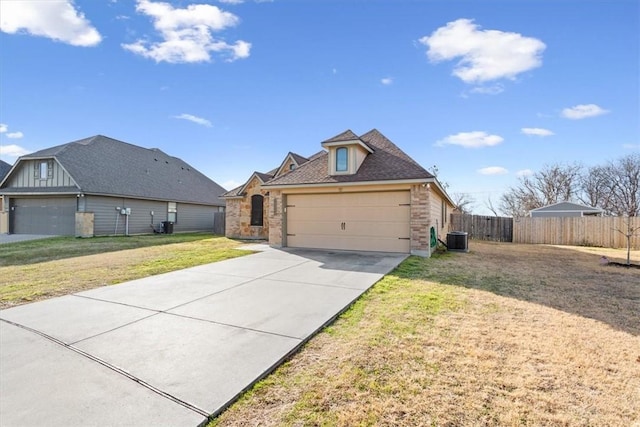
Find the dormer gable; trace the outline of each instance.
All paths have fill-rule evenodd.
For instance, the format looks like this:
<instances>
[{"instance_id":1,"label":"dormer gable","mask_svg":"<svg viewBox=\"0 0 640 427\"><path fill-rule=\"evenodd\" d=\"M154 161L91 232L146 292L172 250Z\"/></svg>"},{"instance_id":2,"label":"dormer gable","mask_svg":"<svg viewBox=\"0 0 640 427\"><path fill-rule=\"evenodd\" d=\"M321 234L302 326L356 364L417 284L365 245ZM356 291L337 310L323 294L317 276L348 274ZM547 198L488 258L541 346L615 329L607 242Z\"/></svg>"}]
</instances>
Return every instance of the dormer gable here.
<instances>
[{"instance_id":1,"label":"dormer gable","mask_svg":"<svg viewBox=\"0 0 640 427\"><path fill-rule=\"evenodd\" d=\"M327 162L328 160L328 171L330 176L341 175L352 175L356 174L366 157L374 152L372 148L350 130L348 130L338 135L323 142L322 147L328 151Z\"/></svg>"},{"instance_id":2,"label":"dormer gable","mask_svg":"<svg viewBox=\"0 0 640 427\"><path fill-rule=\"evenodd\" d=\"M283 175L295 169L310 160L293 152L289 152L275 174L274 173L274 177L278 177Z\"/></svg>"}]
</instances>

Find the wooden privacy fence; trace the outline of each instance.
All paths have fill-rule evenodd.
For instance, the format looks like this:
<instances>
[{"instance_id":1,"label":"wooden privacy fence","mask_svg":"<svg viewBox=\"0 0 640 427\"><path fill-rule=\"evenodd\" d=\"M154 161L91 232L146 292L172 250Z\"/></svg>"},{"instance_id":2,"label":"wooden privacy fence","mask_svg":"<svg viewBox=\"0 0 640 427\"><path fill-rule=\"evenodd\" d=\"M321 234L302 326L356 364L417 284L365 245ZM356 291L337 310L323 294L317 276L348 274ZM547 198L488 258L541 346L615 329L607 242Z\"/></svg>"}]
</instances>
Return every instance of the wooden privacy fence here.
<instances>
[{"instance_id":1,"label":"wooden privacy fence","mask_svg":"<svg viewBox=\"0 0 640 427\"><path fill-rule=\"evenodd\" d=\"M215 213L214 214L213 233L216 235L220 235L224 236L225 234L225 213L223 212L217 212Z\"/></svg>"},{"instance_id":2,"label":"wooden privacy fence","mask_svg":"<svg viewBox=\"0 0 640 427\"><path fill-rule=\"evenodd\" d=\"M617 230L627 233L627 223L630 222L632 228L637 229L636 236L631 238L631 248L640 249L640 217L625 218L621 217L575 217L555 218L519 218L514 221L513 238L513 243L548 244L605 247L610 248L627 248L627 238Z\"/></svg>"},{"instance_id":3,"label":"wooden privacy fence","mask_svg":"<svg viewBox=\"0 0 640 427\"><path fill-rule=\"evenodd\" d=\"M508 217L485 216L456 213L451 213L451 231L463 231L468 233L469 238L479 240L484 240L504 242L511 242L513 234L513 218Z\"/></svg>"}]
</instances>

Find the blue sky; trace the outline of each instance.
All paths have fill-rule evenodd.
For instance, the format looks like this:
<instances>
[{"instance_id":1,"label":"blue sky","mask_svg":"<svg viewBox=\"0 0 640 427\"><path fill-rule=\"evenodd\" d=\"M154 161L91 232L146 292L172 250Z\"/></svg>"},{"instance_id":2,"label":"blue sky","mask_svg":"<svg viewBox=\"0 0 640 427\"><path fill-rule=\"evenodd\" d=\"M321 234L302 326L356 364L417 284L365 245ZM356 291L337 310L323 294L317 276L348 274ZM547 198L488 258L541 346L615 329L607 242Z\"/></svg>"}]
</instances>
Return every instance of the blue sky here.
<instances>
[{"instance_id":1,"label":"blue sky","mask_svg":"<svg viewBox=\"0 0 640 427\"><path fill-rule=\"evenodd\" d=\"M475 210L483 214L487 197L496 204L504 190L517 183L518 177L554 162L596 165L640 150L640 3L636 0L521 0L517 1L299 0L177 0L164 2L147 0L1 0L0 5L0 158L12 164L19 155L98 134L102 134L148 148L156 147L187 162L228 189L243 182L254 170L266 171L279 165L289 151L308 156L320 150L320 142L349 128L360 135L375 127L425 167L437 166L451 193L469 192L477 201Z\"/></svg>"}]
</instances>

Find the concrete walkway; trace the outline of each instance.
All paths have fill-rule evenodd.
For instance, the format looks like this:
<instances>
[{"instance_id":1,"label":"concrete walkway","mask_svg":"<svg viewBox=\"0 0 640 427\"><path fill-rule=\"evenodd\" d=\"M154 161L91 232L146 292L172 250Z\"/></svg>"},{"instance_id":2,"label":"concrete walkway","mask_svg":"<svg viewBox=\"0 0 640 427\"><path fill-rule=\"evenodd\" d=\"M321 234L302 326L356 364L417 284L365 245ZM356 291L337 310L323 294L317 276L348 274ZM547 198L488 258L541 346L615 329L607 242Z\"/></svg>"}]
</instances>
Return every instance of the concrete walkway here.
<instances>
[{"instance_id":1,"label":"concrete walkway","mask_svg":"<svg viewBox=\"0 0 640 427\"><path fill-rule=\"evenodd\" d=\"M270 371L404 259L405 255L391 254L268 249L256 254L30 304L0 311L0 426L61 426L114 425L195 426L205 423L208 415L217 413L249 386Z\"/></svg>"}]
</instances>

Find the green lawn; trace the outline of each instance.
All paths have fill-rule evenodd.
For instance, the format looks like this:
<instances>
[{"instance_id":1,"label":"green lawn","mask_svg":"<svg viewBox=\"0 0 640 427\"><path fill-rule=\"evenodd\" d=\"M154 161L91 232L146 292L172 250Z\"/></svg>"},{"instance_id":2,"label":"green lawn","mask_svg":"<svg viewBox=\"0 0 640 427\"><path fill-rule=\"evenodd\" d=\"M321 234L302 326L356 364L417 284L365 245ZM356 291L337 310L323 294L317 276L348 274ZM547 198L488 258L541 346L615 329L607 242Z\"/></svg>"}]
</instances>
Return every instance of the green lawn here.
<instances>
[{"instance_id":1,"label":"green lawn","mask_svg":"<svg viewBox=\"0 0 640 427\"><path fill-rule=\"evenodd\" d=\"M144 277L245 255L252 252L236 249L242 243L206 233L190 233L186 234L101 237L85 239L62 237L40 240L5 244L0 247L0 308L67 294L106 285L111 285Z\"/></svg>"}]
</instances>

